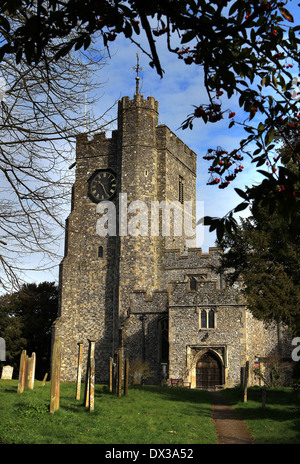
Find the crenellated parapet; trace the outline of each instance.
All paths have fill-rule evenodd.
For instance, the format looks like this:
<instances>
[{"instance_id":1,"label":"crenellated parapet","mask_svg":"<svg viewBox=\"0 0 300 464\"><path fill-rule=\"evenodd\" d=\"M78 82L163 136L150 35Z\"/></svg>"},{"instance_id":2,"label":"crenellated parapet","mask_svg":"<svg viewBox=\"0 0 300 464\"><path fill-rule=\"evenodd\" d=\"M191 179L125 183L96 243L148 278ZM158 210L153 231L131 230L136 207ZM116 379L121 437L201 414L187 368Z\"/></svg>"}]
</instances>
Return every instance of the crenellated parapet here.
<instances>
[{"instance_id":1,"label":"crenellated parapet","mask_svg":"<svg viewBox=\"0 0 300 464\"><path fill-rule=\"evenodd\" d=\"M239 284L232 286L227 285L220 289L219 280L208 278L207 279L203 278L202 280L198 280L195 290L190 290L190 286L188 281L178 282L171 282L169 285L169 303L170 307L176 306L174 307L186 306L190 307L195 306L195 307L202 306L229 306L244 305L245 301L241 293Z\"/></svg>"},{"instance_id":2,"label":"crenellated parapet","mask_svg":"<svg viewBox=\"0 0 300 464\"><path fill-rule=\"evenodd\" d=\"M138 107L145 109L154 110L158 115L159 106L158 101L156 101L154 97L148 96L147 99L144 99L143 95L139 94L135 94L133 99L129 99L131 98L129 96L125 96L119 101L118 106L119 111L130 110L134 109L134 110Z\"/></svg>"},{"instance_id":3,"label":"crenellated parapet","mask_svg":"<svg viewBox=\"0 0 300 464\"><path fill-rule=\"evenodd\" d=\"M165 270L172 269L179 269L212 268L217 266L221 253L221 249L216 247L210 247L208 253L203 253L201 248L190 248L184 251L176 249L172 250L165 250L163 258L163 266Z\"/></svg>"}]
</instances>

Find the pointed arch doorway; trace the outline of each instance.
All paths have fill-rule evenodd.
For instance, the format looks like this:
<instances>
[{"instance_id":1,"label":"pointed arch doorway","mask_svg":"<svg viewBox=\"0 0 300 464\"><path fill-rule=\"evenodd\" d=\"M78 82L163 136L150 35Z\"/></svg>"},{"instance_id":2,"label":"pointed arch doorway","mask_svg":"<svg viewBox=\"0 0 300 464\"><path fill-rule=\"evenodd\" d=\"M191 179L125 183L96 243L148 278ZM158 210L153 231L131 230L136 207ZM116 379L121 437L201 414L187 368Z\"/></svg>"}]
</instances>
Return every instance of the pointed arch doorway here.
<instances>
[{"instance_id":1,"label":"pointed arch doorway","mask_svg":"<svg viewBox=\"0 0 300 464\"><path fill-rule=\"evenodd\" d=\"M196 365L196 388L203 389L214 389L218 386L223 385L222 376L222 366L220 360L217 355L212 352L208 351L200 357Z\"/></svg>"}]
</instances>

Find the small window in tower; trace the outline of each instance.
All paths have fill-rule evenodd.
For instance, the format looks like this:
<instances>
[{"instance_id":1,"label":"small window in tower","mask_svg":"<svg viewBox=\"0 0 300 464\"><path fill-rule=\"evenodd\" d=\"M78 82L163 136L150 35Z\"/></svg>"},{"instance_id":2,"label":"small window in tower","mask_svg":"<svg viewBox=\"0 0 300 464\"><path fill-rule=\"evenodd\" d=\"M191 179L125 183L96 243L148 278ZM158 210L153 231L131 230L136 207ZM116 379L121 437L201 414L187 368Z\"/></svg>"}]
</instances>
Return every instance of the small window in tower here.
<instances>
[{"instance_id":1,"label":"small window in tower","mask_svg":"<svg viewBox=\"0 0 300 464\"><path fill-rule=\"evenodd\" d=\"M223 273L220 273L220 282L219 286L220 284L220 289L224 289L224 284Z\"/></svg>"},{"instance_id":2,"label":"small window in tower","mask_svg":"<svg viewBox=\"0 0 300 464\"><path fill-rule=\"evenodd\" d=\"M205 309L204 308L201 312L201 328L207 328L207 313Z\"/></svg>"},{"instance_id":3,"label":"small window in tower","mask_svg":"<svg viewBox=\"0 0 300 464\"><path fill-rule=\"evenodd\" d=\"M215 313L213 309L210 309L208 313L208 328L214 328L215 326Z\"/></svg>"},{"instance_id":4,"label":"small window in tower","mask_svg":"<svg viewBox=\"0 0 300 464\"><path fill-rule=\"evenodd\" d=\"M194 277L190 277L189 281L190 289L190 290L195 291L197 290L197 283L195 278Z\"/></svg>"},{"instance_id":5,"label":"small window in tower","mask_svg":"<svg viewBox=\"0 0 300 464\"><path fill-rule=\"evenodd\" d=\"M209 309L202 309L200 315L200 328L203 329L214 329L215 327L215 310L213 309L207 310Z\"/></svg>"},{"instance_id":6,"label":"small window in tower","mask_svg":"<svg viewBox=\"0 0 300 464\"><path fill-rule=\"evenodd\" d=\"M184 181L183 177L179 176L179 202L183 204L184 202Z\"/></svg>"},{"instance_id":7,"label":"small window in tower","mask_svg":"<svg viewBox=\"0 0 300 464\"><path fill-rule=\"evenodd\" d=\"M103 248L104 247L100 246L98 248L98 258L103 258Z\"/></svg>"}]
</instances>

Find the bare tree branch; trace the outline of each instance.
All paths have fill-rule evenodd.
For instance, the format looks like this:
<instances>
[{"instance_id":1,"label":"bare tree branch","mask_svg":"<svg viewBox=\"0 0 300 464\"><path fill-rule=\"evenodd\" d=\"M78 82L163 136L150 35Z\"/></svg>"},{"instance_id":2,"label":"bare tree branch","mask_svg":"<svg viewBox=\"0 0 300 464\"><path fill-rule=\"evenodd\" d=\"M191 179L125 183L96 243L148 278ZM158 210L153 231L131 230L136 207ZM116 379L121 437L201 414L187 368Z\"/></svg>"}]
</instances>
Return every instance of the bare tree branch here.
<instances>
[{"instance_id":1,"label":"bare tree branch","mask_svg":"<svg viewBox=\"0 0 300 464\"><path fill-rule=\"evenodd\" d=\"M37 65L28 65L23 62L16 64L13 59L6 58L0 64L0 75L6 84L5 100L0 106L0 287L8 291L17 288L22 281L22 275L27 269L47 269L58 264L60 258L59 254L65 214L69 204L70 187L73 181L73 174L68 168L74 159L74 146L76 134L82 132L85 124L84 103L90 108L95 104L98 98L96 92L100 85L93 83L93 78L105 63L105 58L97 51L97 59L93 59L93 49L87 53L83 52L69 53L63 60L55 61L53 52L46 50L45 55L47 59ZM109 110L102 115L96 117L89 111L88 131L93 132L101 130L110 124Z\"/></svg>"}]
</instances>

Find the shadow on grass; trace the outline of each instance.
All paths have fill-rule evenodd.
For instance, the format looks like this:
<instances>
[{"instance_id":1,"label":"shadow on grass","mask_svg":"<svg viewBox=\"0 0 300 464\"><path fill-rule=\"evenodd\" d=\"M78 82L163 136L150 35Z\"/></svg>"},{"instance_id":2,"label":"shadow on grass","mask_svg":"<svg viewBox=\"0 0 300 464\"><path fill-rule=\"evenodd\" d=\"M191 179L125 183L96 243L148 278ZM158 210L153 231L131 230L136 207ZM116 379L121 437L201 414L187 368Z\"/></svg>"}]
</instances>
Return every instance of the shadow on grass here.
<instances>
[{"instance_id":1,"label":"shadow on grass","mask_svg":"<svg viewBox=\"0 0 300 464\"><path fill-rule=\"evenodd\" d=\"M132 386L131 389L138 391L143 395L143 392L153 394L152 401L155 400L155 396L157 396L158 401L168 401L182 403L181 408L182 413L189 416L200 415L204 417L210 417L211 413L212 401L211 392L203 390L190 389L183 387L170 387L166 386L162 387L145 385ZM182 407L184 403L187 407Z\"/></svg>"},{"instance_id":2,"label":"shadow on grass","mask_svg":"<svg viewBox=\"0 0 300 464\"><path fill-rule=\"evenodd\" d=\"M262 389L257 387L248 389L247 403L243 403L241 390L233 389L224 390L223 395L234 408L240 418L247 422L258 444L263 443L300 444L300 400L299 395L290 388L276 389L267 389L266 396L266 404L264 408L262 406Z\"/></svg>"},{"instance_id":3,"label":"shadow on grass","mask_svg":"<svg viewBox=\"0 0 300 464\"><path fill-rule=\"evenodd\" d=\"M147 392L155 394L160 396L171 401L175 401L193 403L204 403L211 404L212 402L211 392L205 390L189 389L185 387L172 387L164 386L164 387L145 385L137 385L129 388L135 390L142 392Z\"/></svg>"},{"instance_id":4,"label":"shadow on grass","mask_svg":"<svg viewBox=\"0 0 300 464\"><path fill-rule=\"evenodd\" d=\"M11 393L16 394L17 392L17 388L10 387L12 388L5 388L3 391L3 393Z\"/></svg>"},{"instance_id":5,"label":"shadow on grass","mask_svg":"<svg viewBox=\"0 0 300 464\"><path fill-rule=\"evenodd\" d=\"M151 401L155 401L156 396L158 401L163 400L173 401L190 404L201 406L201 405L205 405L209 408L212 403L211 393L209 391L201 390L191 390L184 387L169 387L167 386L163 387L148 385L135 385L129 387L128 397L125 398L122 388L122 394L120 398L115 394L110 391L108 386L102 385L95 385L95 391L94 395L95 401L110 397L113 400L126 400L126 398L130 400L138 400L134 393L140 394L140 399L144 393L148 396L151 395ZM76 408L77 404L82 406L84 395L84 385L81 391L81 398L76 405L67 405L68 408Z\"/></svg>"}]
</instances>

